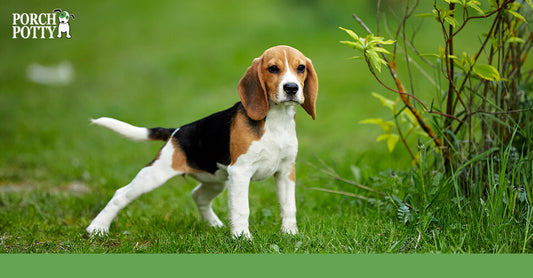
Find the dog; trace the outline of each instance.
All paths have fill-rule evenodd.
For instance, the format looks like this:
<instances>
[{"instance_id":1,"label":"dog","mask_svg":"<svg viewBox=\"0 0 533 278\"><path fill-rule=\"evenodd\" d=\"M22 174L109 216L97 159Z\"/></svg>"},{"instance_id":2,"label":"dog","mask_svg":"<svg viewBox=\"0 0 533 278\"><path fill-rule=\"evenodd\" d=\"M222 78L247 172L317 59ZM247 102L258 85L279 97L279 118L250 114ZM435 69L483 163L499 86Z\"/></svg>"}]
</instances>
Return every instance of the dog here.
<instances>
[{"instance_id":1,"label":"dog","mask_svg":"<svg viewBox=\"0 0 533 278\"><path fill-rule=\"evenodd\" d=\"M60 13L59 16L59 20L58 33L57 37L60 38L62 37L62 33L66 33L66 38L71 38L70 31L70 26L68 22L70 18L75 19L75 18L74 14L70 14L66 11L62 11L61 9L54 9L53 12L57 12Z\"/></svg>"},{"instance_id":2,"label":"dog","mask_svg":"<svg viewBox=\"0 0 533 278\"><path fill-rule=\"evenodd\" d=\"M154 160L141 170L129 184L117 190L106 206L89 225L86 230L91 235L108 233L110 224L119 211L142 194L152 191L174 176L181 175L188 175L201 182L192 192L192 196L202 217L211 226L220 228L223 224L212 209L211 202L228 186L229 221L233 238L244 237L250 239L248 194L250 181L263 180L274 175L280 211L282 234L297 234L295 194L295 161L298 149L298 144L295 127L296 106L300 105L314 120L316 116L315 106L318 90L318 79L311 60L296 49L288 46L276 46L266 50L262 55L254 60L238 84L237 90L241 100L228 109L175 129L137 127L115 119L104 117L91 121L95 124L108 128L130 139L138 141L157 140L165 142Z\"/></svg>"}]
</instances>

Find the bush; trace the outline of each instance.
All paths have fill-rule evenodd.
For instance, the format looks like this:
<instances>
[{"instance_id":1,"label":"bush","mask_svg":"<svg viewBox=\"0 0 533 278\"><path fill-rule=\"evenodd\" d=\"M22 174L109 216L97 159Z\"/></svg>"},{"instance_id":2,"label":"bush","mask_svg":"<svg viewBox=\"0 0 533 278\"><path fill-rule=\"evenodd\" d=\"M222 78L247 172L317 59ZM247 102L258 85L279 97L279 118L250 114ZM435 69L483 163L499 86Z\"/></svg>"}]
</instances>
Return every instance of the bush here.
<instances>
[{"instance_id":1,"label":"bush","mask_svg":"<svg viewBox=\"0 0 533 278\"><path fill-rule=\"evenodd\" d=\"M396 100L374 93L379 100L393 112L393 120L368 119L361 122L380 125L385 133L377 138L386 141L390 151L401 141L414 162L420 168L421 150L435 154L434 166L455 178L462 192L469 194L481 187L484 191L488 190L492 178L489 173L502 165L490 159L512 144L512 150L521 159L530 159L526 154L531 151L533 130L531 122L533 118L531 96L533 86L531 82L532 70L524 70L526 59L533 45L532 34L527 22L532 14L533 5L531 1L497 0L488 0L483 3L473 0L442 0L434 2L432 13L417 14L416 17L431 17L435 19L435 31L441 33L444 45L435 46L439 53L421 54L414 45L415 32L406 37L406 29L419 3L408 4L392 41L386 40L378 34L374 35L359 17L353 16L369 34L365 37L359 36L354 31L342 28L352 40L342 42L363 54L352 58L364 59L376 80L388 90L400 95ZM414 96L412 70L414 64L435 88L436 93L429 105ZM476 19L490 22L480 34L477 43L471 36L467 39L470 46L477 44L475 53L471 54L456 47L457 39ZM407 63L410 91L406 87L396 67L402 55ZM410 135L423 133L428 140L419 142L417 151L413 151L407 140ZM386 84L381 73L381 66L387 67L393 79L395 88ZM432 78L417 61L434 70L436 77ZM382 47L388 44L394 45L392 52ZM526 180L532 177L529 173ZM507 162L514 163L514 159Z\"/></svg>"},{"instance_id":2,"label":"bush","mask_svg":"<svg viewBox=\"0 0 533 278\"><path fill-rule=\"evenodd\" d=\"M396 219L419 234L412 248L416 249L424 235L434 240L434 244L443 249L449 239L461 252L473 249L504 243L508 252L530 252L533 209L531 205L533 178L533 147L532 69L524 69L532 64L526 60L533 45L533 34L528 24L533 8L531 1L489 0L483 3L473 0L443 0L434 2L432 13L417 14L417 17L433 17L435 31L441 33L444 45L434 45L439 53L421 54L414 45L415 31L407 36L407 27L419 3L407 4L393 39L385 39L378 33L374 34L355 13L354 18L369 34L364 37L349 29L340 27L352 40L340 42L355 49L363 55L352 58L364 60L373 76L387 90L398 95L395 99L376 93L371 94L392 112L392 119L372 118L360 122L379 125L385 132L376 139L385 141L391 152L400 141L412 159L413 167L407 172L386 171L363 174L362 180L359 168L352 166L354 181L344 177L321 160L318 169L333 179L357 188L355 194L348 190L321 190L353 197L378 211ZM475 44L475 53L471 54L456 47L458 35L465 31L470 24L478 19L488 22L484 31L479 32L478 41L468 36L468 46ZM430 105L421 101L412 88L416 74L420 74L436 89ZM404 61L410 86L405 86L396 65ZM383 76L382 67L386 67L395 85L388 85ZM412 147L414 135L418 135L416 149ZM429 74L424 68L432 69L435 74ZM391 50L382 47L390 44ZM503 251L496 248L492 252Z\"/></svg>"}]
</instances>

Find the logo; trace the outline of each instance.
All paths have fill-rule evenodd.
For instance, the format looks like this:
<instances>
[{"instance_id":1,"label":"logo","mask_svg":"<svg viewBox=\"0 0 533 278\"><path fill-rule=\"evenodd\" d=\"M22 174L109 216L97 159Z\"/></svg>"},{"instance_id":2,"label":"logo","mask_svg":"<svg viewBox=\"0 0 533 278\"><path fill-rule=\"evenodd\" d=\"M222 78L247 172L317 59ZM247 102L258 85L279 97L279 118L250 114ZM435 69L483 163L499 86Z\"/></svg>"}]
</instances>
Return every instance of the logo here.
<instances>
[{"instance_id":1,"label":"logo","mask_svg":"<svg viewBox=\"0 0 533 278\"><path fill-rule=\"evenodd\" d=\"M12 38L16 39L20 38L25 39L31 38L32 39L47 39L62 38L63 33L65 33L65 37L71 39L69 20L71 19L75 19L74 15L60 9L54 9L52 13L13 13L13 22L12 26L13 32ZM59 20L57 17L59 14ZM54 35L57 31L57 35Z\"/></svg>"},{"instance_id":2,"label":"logo","mask_svg":"<svg viewBox=\"0 0 533 278\"><path fill-rule=\"evenodd\" d=\"M70 14L66 11L61 11L61 9L54 9L54 12L59 12L59 22L58 33L57 37L60 38L62 37L62 33L66 33L66 38L71 38L70 31L70 26L68 22L69 22L70 18L75 19L74 15Z\"/></svg>"}]
</instances>

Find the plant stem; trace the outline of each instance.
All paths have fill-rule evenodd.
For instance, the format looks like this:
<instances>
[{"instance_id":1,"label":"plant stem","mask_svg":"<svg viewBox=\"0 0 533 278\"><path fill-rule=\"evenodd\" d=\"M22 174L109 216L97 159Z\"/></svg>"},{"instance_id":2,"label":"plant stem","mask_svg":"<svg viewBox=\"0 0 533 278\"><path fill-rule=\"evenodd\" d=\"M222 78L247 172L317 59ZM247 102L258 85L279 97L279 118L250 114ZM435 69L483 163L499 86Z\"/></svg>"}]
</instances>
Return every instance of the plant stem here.
<instances>
[{"instance_id":1,"label":"plant stem","mask_svg":"<svg viewBox=\"0 0 533 278\"><path fill-rule=\"evenodd\" d=\"M399 93L401 98L403 102L417 120L419 124L422 128L434 141L437 146L442 146L442 143L440 139L436 137L436 136L432 129L427 125L418 112L412 105L409 99L410 96L412 98L422 105L425 110L427 110L427 108L422 102L412 95L406 92L402 84L397 75L396 70L394 64L394 59L392 62L388 60L384 53L381 53L382 58L385 60L390 73L396 84L398 90L395 90L389 87L382 82L374 71L368 59L365 54L365 60L371 72L378 82L386 88L394 92ZM363 21L355 14L353 14L353 18L370 34L373 34Z\"/></svg>"},{"instance_id":2,"label":"plant stem","mask_svg":"<svg viewBox=\"0 0 533 278\"><path fill-rule=\"evenodd\" d=\"M394 118L395 122L395 125L397 129L399 136L401 140L408 152L411 157L412 161L415 161L416 164L418 164L418 162L416 159L416 158L409 147L406 141L402 131L401 132L400 124L397 118L399 114L397 116L396 114Z\"/></svg>"}]
</instances>

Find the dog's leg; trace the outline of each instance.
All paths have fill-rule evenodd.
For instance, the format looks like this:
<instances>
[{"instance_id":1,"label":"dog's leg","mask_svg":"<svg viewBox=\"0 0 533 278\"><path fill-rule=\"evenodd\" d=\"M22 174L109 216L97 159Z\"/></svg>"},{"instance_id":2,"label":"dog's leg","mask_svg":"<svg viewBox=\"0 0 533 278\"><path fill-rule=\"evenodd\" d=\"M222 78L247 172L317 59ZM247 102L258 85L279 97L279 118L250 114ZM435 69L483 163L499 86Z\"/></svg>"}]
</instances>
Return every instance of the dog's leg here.
<instances>
[{"instance_id":1,"label":"dog's leg","mask_svg":"<svg viewBox=\"0 0 533 278\"><path fill-rule=\"evenodd\" d=\"M161 149L159 157L150 165L143 168L129 184L117 190L112 198L105 207L96 217L86 229L89 234L104 234L108 232L110 224L119 211L141 195L151 191L162 185L171 178L182 173L172 168L172 156L174 152L173 144L169 142Z\"/></svg>"},{"instance_id":2,"label":"dog's leg","mask_svg":"<svg viewBox=\"0 0 533 278\"><path fill-rule=\"evenodd\" d=\"M195 188L192 193L192 196L204 220L208 222L210 226L217 227L221 227L224 225L217 216L212 209L212 200L218 196L225 188L225 183L202 183Z\"/></svg>"},{"instance_id":3,"label":"dog's leg","mask_svg":"<svg viewBox=\"0 0 533 278\"><path fill-rule=\"evenodd\" d=\"M297 234L298 232L296 220L296 214L295 191L295 169L293 165L292 171L281 171L276 173L275 177L277 189L277 195L280 208L280 215L282 223L281 226L281 232L288 234Z\"/></svg>"},{"instance_id":4,"label":"dog's leg","mask_svg":"<svg viewBox=\"0 0 533 278\"><path fill-rule=\"evenodd\" d=\"M229 167L228 168L228 193L229 215L231 232L234 238L237 238L242 236L251 240L251 235L249 229L249 224L248 220L249 216L249 203L248 196L250 179L251 181L250 171L246 169L240 169L234 165Z\"/></svg>"}]
</instances>

